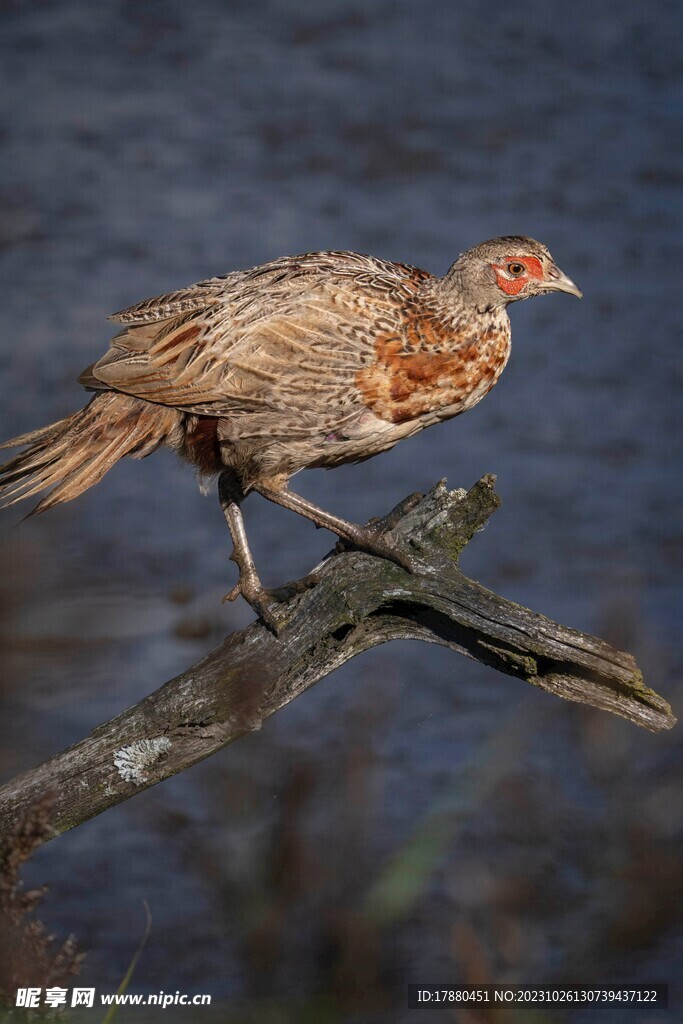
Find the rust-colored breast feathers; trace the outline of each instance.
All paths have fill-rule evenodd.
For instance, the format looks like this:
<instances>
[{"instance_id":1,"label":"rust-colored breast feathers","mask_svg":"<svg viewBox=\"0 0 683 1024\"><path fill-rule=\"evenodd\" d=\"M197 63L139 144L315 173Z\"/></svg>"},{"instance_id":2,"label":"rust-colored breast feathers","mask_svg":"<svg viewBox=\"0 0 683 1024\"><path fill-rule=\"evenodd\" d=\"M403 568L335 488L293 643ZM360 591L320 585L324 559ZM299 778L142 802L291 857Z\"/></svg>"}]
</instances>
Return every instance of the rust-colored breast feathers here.
<instances>
[{"instance_id":1,"label":"rust-colored breast feathers","mask_svg":"<svg viewBox=\"0 0 683 1024\"><path fill-rule=\"evenodd\" d=\"M442 410L452 410L451 415L470 407L490 390L506 363L509 351L509 334L504 325L489 326L477 333L476 325L451 323L431 312L417 311L408 307L399 332L378 334L374 344L376 358L373 364L365 367L357 374L356 383L365 403L379 416L394 423L401 423Z\"/></svg>"}]
</instances>

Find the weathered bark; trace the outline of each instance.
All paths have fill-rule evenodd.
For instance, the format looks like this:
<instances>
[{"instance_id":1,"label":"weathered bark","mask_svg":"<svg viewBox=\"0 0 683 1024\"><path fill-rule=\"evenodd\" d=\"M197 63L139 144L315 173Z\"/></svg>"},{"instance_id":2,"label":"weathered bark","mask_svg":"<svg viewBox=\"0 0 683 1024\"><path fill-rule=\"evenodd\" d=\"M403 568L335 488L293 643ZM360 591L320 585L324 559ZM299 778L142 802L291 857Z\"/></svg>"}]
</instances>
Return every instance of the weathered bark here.
<instances>
[{"instance_id":1,"label":"weathered bark","mask_svg":"<svg viewBox=\"0 0 683 1024\"><path fill-rule=\"evenodd\" d=\"M670 728L676 721L667 703L645 685L632 655L615 650L603 641L561 625L501 597L463 575L457 564L459 553L499 504L489 475L468 491L448 492L442 482L418 502L407 499L384 521L420 560L420 570L411 575L386 560L348 550L328 558L316 572L317 585L293 596L284 607L285 625L278 639L258 622L230 636L200 662L64 751L0 788L0 837L7 834L23 807L52 784L60 792L53 819L56 832L67 830L203 759L244 734L259 728L264 720L309 687L358 654L393 639L419 639L443 645L554 694L620 715L654 732Z\"/></svg>"}]
</instances>

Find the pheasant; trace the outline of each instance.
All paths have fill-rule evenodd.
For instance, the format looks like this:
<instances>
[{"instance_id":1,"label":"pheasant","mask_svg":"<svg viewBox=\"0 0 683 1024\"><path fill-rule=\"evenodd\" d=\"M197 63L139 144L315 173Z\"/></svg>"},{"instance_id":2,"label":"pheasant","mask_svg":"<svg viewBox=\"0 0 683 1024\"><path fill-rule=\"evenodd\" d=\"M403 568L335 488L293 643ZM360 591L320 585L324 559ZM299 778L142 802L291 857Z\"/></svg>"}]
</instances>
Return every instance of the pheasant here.
<instances>
[{"instance_id":1,"label":"pheasant","mask_svg":"<svg viewBox=\"0 0 683 1024\"><path fill-rule=\"evenodd\" d=\"M509 303L557 290L581 297L580 289L558 269L545 245L527 237L513 236L489 240L462 254L441 279L416 267L351 252L320 252L280 258L256 267L205 280L184 289L138 303L110 317L122 326L104 356L84 371L78 381L94 395L85 408L53 424L12 439L0 447L26 446L0 469L0 508L52 487L33 512L71 500L98 481L121 457L145 458L164 443L193 464L202 476L218 476L219 497L232 538L239 579L228 598L243 597L271 628L276 628L272 594L262 586L248 544L240 505L251 490L302 515L360 549L413 569L411 556L383 534L328 513L289 489L288 480L301 469L336 466L368 459L429 426L468 411L492 390L510 355Z\"/></svg>"}]
</instances>

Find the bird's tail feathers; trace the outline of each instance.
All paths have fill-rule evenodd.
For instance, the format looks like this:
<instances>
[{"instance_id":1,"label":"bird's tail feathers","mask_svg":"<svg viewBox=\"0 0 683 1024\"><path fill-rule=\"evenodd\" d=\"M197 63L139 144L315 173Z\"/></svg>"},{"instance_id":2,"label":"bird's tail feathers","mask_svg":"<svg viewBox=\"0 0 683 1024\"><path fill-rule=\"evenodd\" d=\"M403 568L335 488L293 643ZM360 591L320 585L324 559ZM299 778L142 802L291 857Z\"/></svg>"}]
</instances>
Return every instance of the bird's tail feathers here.
<instances>
[{"instance_id":1,"label":"bird's tail feathers","mask_svg":"<svg viewBox=\"0 0 683 1024\"><path fill-rule=\"evenodd\" d=\"M58 504L71 500L98 482L117 461L127 455L140 459L150 454L165 442L176 448L180 441L182 414L176 410L146 402L114 391L96 394L85 408L51 425L32 431L1 444L0 448L27 446L24 450L0 467L0 508L8 507L47 488L53 488L32 511L30 515L42 512Z\"/></svg>"}]
</instances>

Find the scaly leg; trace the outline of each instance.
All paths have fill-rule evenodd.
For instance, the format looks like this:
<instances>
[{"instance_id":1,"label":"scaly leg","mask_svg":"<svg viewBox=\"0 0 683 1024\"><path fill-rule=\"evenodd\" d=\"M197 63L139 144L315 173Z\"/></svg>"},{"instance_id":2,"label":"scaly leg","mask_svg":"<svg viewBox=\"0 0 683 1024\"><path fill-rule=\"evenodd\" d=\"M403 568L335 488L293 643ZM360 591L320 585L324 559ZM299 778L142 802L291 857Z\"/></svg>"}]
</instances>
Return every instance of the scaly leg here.
<instances>
[{"instance_id":1,"label":"scaly leg","mask_svg":"<svg viewBox=\"0 0 683 1024\"><path fill-rule=\"evenodd\" d=\"M325 511L294 492L289 491L285 485L275 481L254 484L254 490L271 501L304 516L320 527L326 528L359 549L390 560L410 572L415 570L415 563L408 552L400 548L386 536L369 527L349 522Z\"/></svg>"},{"instance_id":2,"label":"scaly leg","mask_svg":"<svg viewBox=\"0 0 683 1024\"><path fill-rule=\"evenodd\" d=\"M230 557L237 564L239 571L239 581L226 596L224 601L233 601L241 594L269 629L277 635L281 625L269 607L273 599L269 591L263 587L259 578L249 546L240 505L244 499L244 495L232 471L224 471L219 478L218 487L221 504L230 532L233 543L233 551Z\"/></svg>"}]
</instances>

